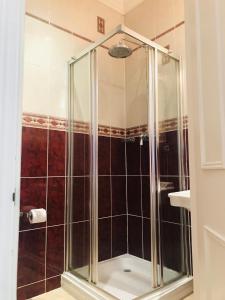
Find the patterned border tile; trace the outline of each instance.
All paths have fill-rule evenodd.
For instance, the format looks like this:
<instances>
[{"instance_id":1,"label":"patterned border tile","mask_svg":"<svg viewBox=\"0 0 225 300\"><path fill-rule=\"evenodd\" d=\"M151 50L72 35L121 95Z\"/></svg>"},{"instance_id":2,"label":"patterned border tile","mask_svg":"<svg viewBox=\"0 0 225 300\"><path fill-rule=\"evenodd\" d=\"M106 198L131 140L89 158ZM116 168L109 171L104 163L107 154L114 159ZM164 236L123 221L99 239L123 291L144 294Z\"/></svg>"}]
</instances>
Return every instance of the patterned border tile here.
<instances>
[{"instance_id":1,"label":"patterned border tile","mask_svg":"<svg viewBox=\"0 0 225 300\"><path fill-rule=\"evenodd\" d=\"M23 113L22 120L22 125L26 127L30 127L41 128L47 129L49 126L49 117L47 116L40 115L29 113Z\"/></svg>"},{"instance_id":2,"label":"patterned border tile","mask_svg":"<svg viewBox=\"0 0 225 300\"><path fill-rule=\"evenodd\" d=\"M40 115L31 113L23 113L22 124L25 127L30 127L47 129L64 131L68 129L68 121L64 118L59 118L51 116ZM105 125L98 125L98 132L100 136L108 136L120 138L126 138L124 137L130 138L139 136L148 132L148 128L147 124L143 125L126 128L112 127ZM160 132L164 132L176 130L178 126L178 119L174 118L160 122L159 127ZM90 131L90 127L89 123L80 121L74 121L73 128L74 132L88 134ZM184 115L183 122L183 128L188 128L188 117Z\"/></svg>"},{"instance_id":3,"label":"patterned border tile","mask_svg":"<svg viewBox=\"0 0 225 300\"><path fill-rule=\"evenodd\" d=\"M101 136L107 136L123 138L126 136L126 129L117 127L112 127L104 125L99 125L98 128L98 134Z\"/></svg>"}]
</instances>

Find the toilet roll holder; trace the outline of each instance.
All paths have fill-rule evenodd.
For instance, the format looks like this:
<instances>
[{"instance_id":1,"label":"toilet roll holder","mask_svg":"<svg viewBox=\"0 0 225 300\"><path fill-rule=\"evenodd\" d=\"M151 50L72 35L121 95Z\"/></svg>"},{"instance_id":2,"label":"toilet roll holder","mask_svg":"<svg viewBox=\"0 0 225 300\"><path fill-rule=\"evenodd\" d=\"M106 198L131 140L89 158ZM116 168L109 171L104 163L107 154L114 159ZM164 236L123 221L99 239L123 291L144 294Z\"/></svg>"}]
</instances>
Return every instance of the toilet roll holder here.
<instances>
[{"instance_id":1,"label":"toilet roll holder","mask_svg":"<svg viewBox=\"0 0 225 300\"><path fill-rule=\"evenodd\" d=\"M29 222L30 224L41 223L46 222L47 218L47 214L45 209L41 208L37 209L38 208L31 208L29 211L27 208L27 211L21 211L20 213L20 217L23 218L25 217Z\"/></svg>"},{"instance_id":2,"label":"toilet roll holder","mask_svg":"<svg viewBox=\"0 0 225 300\"><path fill-rule=\"evenodd\" d=\"M30 215L31 215L31 211L27 212L22 212L21 210L20 214L20 218L25 217L29 219Z\"/></svg>"}]
</instances>

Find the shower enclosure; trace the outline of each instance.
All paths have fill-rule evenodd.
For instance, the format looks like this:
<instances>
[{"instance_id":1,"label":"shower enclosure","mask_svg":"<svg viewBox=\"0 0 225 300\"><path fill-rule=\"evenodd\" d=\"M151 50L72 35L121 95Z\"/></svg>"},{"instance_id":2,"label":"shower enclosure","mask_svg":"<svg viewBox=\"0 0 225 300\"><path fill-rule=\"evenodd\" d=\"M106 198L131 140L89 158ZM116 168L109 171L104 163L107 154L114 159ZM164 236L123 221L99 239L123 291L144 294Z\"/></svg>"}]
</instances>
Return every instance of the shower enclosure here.
<instances>
[{"instance_id":1,"label":"shower enclosure","mask_svg":"<svg viewBox=\"0 0 225 300\"><path fill-rule=\"evenodd\" d=\"M180 59L166 49L121 25L113 31L69 61L69 121L68 144L67 220L67 237L66 270L62 278L62 285L81 299L155 299L181 299L192 291L191 281L190 214L183 209L170 206L168 192L188 189L185 137L185 119L182 112L181 65Z\"/></svg>"}]
</instances>

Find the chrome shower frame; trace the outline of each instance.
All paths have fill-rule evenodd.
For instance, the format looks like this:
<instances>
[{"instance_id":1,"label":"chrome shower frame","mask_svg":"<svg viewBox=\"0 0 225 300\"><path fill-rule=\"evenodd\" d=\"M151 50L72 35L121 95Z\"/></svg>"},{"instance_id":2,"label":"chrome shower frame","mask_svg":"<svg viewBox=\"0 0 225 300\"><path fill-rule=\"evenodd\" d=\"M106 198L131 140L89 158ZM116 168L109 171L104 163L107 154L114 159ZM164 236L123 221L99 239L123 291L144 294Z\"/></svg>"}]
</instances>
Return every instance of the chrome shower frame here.
<instances>
[{"instance_id":1,"label":"chrome shower frame","mask_svg":"<svg viewBox=\"0 0 225 300\"><path fill-rule=\"evenodd\" d=\"M91 186L90 227L90 242L91 240L90 252L89 283L97 283L98 279L98 273L97 269L98 259L98 192L97 182L98 172L97 166L98 158L98 138L97 140L98 130L97 121L98 89L96 53L96 48L102 45L114 36L118 34L125 34L141 42L144 46L148 48L148 93L149 113L148 128L150 140L149 144L150 150L150 168L151 180L156 184L151 184L150 198L151 204L151 260L153 265L152 270L153 288L159 288L163 286L163 270L162 259L160 250L160 224L157 224L159 216L157 209L160 198L159 166L157 162L159 154L159 148L158 107L157 80L158 72L157 59L158 51L167 55L180 63L180 58L165 48L122 25L119 25L112 31L88 47L79 54L71 59L68 63L69 71L69 138L68 161L68 182L67 205L67 224L71 224L71 213L69 208L71 200L72 169L71 164L73 159L72 155L73 135L73 118L71 114L73 106L73 91L71 79L72 74L71 69L74 64L85 56L89 54L90 64L90 84L91 126L92 145L91 162L91 170L92 182ZM69 240L71 233L71 227L68 225L66 244L66 270L69 271L69 258L71 255L71 250ZM183 180L185 176L181 160L181 152L183 148L183 142L181 137L179 143L180 158L179 165L180 177L183 179L179 182L182 189L184 186ZM183 264L189 276L190 272L187 262L183 261ZM183 248L184 253L188 253L188 245L184 241ZM179 132L183 129L183 121L178 122ZM191 278L184 282L189 284L189 293L191 290ZM182 114L182 105L179 108L179 119L181 120ZM181 68L178 69L178 76L180 79ZM139 299L153 299L146 296ZM187 219L184 218L183 221L186 226ZM180 95L181 89L178 90ZM161 298L164 299L171 299L169 298Z\"/></svg>"}]
</instances>

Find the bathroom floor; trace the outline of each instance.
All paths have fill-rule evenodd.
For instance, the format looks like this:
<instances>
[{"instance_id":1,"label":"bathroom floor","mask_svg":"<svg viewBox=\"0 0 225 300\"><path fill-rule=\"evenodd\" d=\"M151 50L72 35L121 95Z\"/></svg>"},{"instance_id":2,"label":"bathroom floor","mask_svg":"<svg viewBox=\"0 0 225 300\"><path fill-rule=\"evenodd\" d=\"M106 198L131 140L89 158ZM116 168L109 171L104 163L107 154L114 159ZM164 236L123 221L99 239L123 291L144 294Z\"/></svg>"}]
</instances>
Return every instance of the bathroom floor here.
<instances>
[{"instance_id":1,"label":"bathroom floor","mask_svg":"<svg viewBox=\"0 0 225 300\"><path fill-rule=\"evenodd\" d=\"M79 300L72 297L66 292L61 288L55 290L42 295L31 299L32 300ZM193 300L193 296L192 295L183 300Z\"/></svg>"},{"instance_id":2,"label":"bathroom floor","mask_svg":"<svg viewBox=\"0 0 225 300\"><path fill-rule=\"evenodd\" d=\"M32 300L79 300L77 299L76 299L71 296L65 291L61 288L59 288L57 289L52 291L36 297L29 299Z\"/></svg>"}]
</instances>

